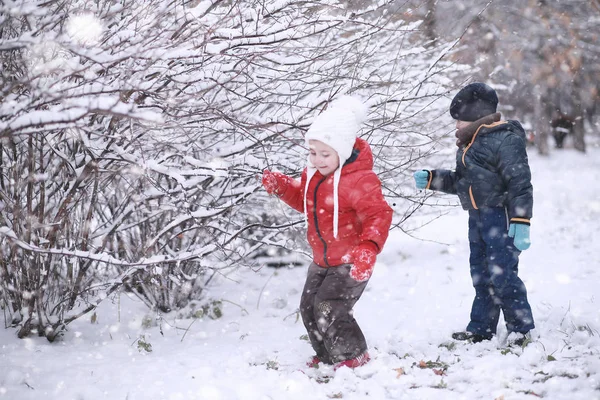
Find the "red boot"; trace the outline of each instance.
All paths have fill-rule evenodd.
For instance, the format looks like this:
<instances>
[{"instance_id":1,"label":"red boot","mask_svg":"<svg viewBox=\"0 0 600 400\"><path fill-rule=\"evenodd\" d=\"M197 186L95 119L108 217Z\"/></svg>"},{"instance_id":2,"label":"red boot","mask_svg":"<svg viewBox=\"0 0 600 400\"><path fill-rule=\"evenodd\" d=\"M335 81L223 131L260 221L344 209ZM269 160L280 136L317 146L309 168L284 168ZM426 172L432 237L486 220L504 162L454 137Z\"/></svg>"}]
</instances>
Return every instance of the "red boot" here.
<instances>
[{"instance_id":1,"label":"red boot","mask_svg":"<svg viewBox=\"0 0 600 400\"><path fill-rule=\"evenodd\" d=\"M353 369L360 366L364 365L368 362L370 361L370 357L368 353L368 351L357 357L337 363L334 367L334 371L344 366Z\"/></svg>"},{"instance_id":2,"label":"red boot","mask_svg":"<svg viewBox=\"0 0 600 400\"><path fill-rule=\"evenodd\" d=\"M306 363L307 367L312 368L318 368L318 365L321 361L318 356L313 356L311 360Z\"/></svg>"}]
</instances>

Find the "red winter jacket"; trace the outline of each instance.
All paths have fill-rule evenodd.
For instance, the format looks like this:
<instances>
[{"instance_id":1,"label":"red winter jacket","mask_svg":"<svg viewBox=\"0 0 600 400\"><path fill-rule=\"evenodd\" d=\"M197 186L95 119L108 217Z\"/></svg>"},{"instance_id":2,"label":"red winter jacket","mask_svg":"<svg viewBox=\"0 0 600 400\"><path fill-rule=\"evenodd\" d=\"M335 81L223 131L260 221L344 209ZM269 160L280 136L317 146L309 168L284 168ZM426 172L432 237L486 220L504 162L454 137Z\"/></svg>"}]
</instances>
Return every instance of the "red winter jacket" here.
<instances>
[{"instance_id":1,"label":"red winter jacket","mask_svg":"<svg viewBox=\"0 0 600 400\"><path fill-rule=\"evenodd\" d=\"M308 187L307 199L308 241L313 251L313 261L321 267L338 266L349 262L349 253L362 242L373 242L377 247L377 252L381 251L388 235L393 213L382 194L380 181L373 170L373 156L369 145L365 140L358 138L355 143L352 155L343 166L338 190L339 202L338 238L333 237L333 173L326 177L317 171L313 176ZM304 195L307 173L305 168L300 181L289 179L285 192L279 197L290 206L300 212L304 212Z\"/></svg>"}]
</instances>

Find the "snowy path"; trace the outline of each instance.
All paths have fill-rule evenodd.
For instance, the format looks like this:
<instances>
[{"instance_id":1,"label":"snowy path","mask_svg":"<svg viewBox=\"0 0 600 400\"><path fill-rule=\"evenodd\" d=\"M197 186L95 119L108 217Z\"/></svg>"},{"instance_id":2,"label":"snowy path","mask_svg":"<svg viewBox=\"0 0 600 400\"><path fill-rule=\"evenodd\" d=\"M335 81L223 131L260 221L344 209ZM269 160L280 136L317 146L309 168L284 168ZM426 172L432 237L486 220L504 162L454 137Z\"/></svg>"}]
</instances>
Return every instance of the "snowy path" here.
<instances>
[{"instance_id":1,"label":"snowy path","mask_svg":"<svg viewBox=\"0 0 600 400\"><path fill-rule=\"evenodd\" d=\"M523 349L505 349L503 342L506 331L502 326L497 339L474 345L451 343L450 333L465 328L473 294L468 269L468 245L466 239L466 213L456 209L416 233L424 242L394 231L381 257L374 275L355 312L369 342L374 361L356 370L340 369L328 383L320 383L299 371L311 354L310 346L302 338L305 332L295 313L306 268L275 270L266 268L257 273L244 271L212 293L214 297L229 300L224 305L225 316L219 320L162 322L163 337L157 328L141 329L144 309L137 303L121 297L120 324L117 320L117 302L106 302L98 313L98 323L81 320L73 324L64 341L52 345L37 337L18 341L11 330L0 330L0 399L20 400L59 399L88 400L105 399L142 400L233 399L256 400L279 399L374 399L570 399L600 399L600 183L597 178L600 167L600 147L595 146L584 156L571 151L554 152L549 159L530 154L534 179L535 199L531 249L522 254L520 274L527 286L537 326L533 343ZM142 335L152 346L152 353L139 353L136 340Z\"/></svg>"}]
</instances>

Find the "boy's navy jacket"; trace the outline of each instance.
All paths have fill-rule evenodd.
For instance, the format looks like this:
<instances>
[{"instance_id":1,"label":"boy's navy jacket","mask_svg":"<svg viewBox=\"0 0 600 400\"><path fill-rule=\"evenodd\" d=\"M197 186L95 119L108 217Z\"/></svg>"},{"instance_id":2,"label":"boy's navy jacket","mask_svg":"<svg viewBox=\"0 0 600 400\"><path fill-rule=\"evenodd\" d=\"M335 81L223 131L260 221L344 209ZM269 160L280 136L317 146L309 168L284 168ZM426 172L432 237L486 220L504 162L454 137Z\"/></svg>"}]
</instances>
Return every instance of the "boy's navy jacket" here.
<instances>
[{"instance_id":1,"label":"boy's navy jacket","mask_svg":"<svg viewBox=\"0 0 600 400\"><path fill-rule=\"evenodd\" d=\"M526 149L526 137L524 129L518 121L499 121L486 124L480 120L473 123L475 130L470 141L459 147L456 158L456 170L432 170L426 188L458 195L463 209L468 210L495 207L506 207L511 222L529 224L532 217L533 199L533 190L531 182L531 176Z\"/></svg>"},{"instance_id":2,"label":"boy's navy jacket","mask_svg":"<svg viewBox=\"0 0 600 400\"><path fill-rule=\"evenodd\" d=\"M362 242L373 242L380 253L387 239L392 219L393 211L385 200L381 190L381 183L373 169L373 156L369 144L361 138L356 138L353 154L343 166L339 186L339 231L337 239L333 233L333 174L325 177L317 171L309 182L307 195L307 238L313 252L313 261L321 267L334 267L350 262L349 253ZM307 172L305 168L299 181L293 179L280 198L290 206L300 212L304 212L304 201Z\"/></svg>"}]
</instances>

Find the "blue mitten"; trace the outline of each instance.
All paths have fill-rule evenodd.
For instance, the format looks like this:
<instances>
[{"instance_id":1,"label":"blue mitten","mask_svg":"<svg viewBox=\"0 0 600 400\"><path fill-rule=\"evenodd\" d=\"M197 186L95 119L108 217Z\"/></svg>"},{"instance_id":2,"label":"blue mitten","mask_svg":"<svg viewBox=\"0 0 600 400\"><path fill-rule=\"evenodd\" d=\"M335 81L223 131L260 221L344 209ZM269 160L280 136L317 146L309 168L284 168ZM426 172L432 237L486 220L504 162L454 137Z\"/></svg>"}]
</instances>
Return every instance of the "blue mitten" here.
<instances>
[{"instance_id":1,"label":"blue mitten","mask_svg":"<svg viewBox=\"0 0 600 400\"><path fill-rule=\"evenodd\" d=\"M415 181L417 189L424 189L426 188L429 181L429 176L430 172L426 170L420 170L422 171L417 171L413 174Z\"/></svg>"},{"instance_id":2,"label":"blue mitten","mask_svg":"<svg viewBox=\"0 0 600 400\"><path fill-rule=\"evenodd\" d=\"M530 226L525 224L515 223L511 223L509 226L508 236L514 238L514 244L517 249L521 251L527 250L531 246L530 235Z\"/></svg>"}]
</instances>

